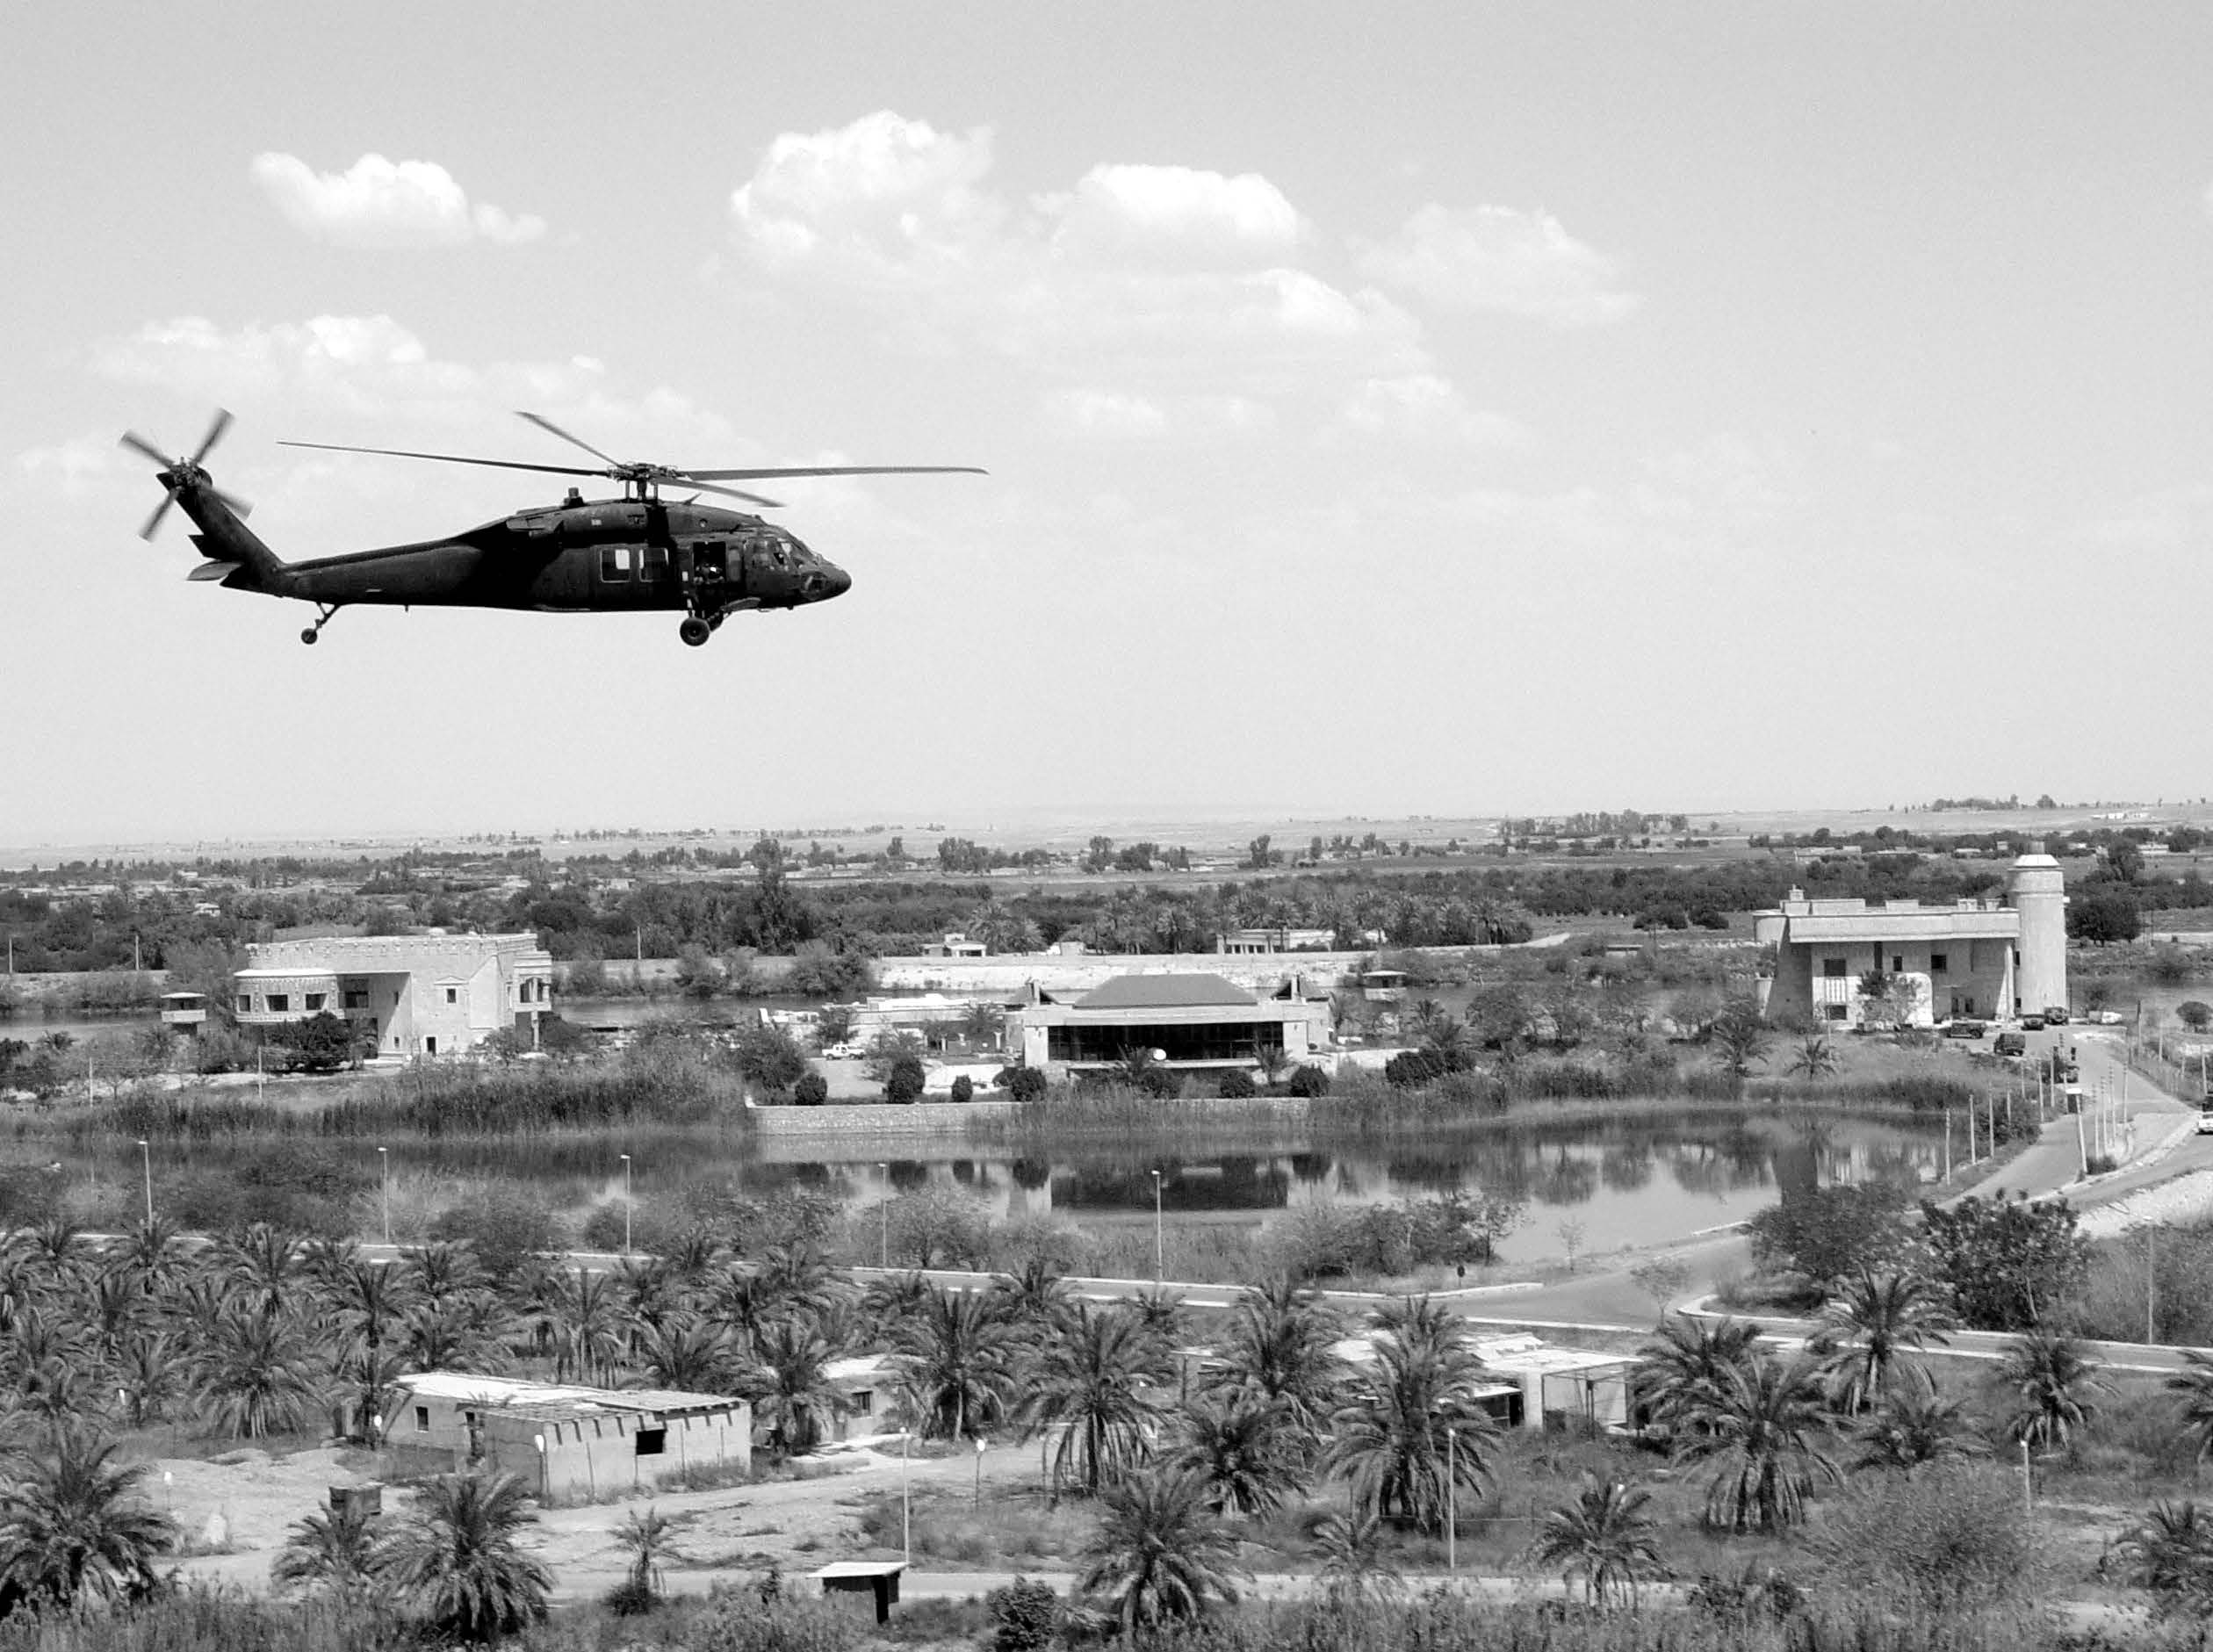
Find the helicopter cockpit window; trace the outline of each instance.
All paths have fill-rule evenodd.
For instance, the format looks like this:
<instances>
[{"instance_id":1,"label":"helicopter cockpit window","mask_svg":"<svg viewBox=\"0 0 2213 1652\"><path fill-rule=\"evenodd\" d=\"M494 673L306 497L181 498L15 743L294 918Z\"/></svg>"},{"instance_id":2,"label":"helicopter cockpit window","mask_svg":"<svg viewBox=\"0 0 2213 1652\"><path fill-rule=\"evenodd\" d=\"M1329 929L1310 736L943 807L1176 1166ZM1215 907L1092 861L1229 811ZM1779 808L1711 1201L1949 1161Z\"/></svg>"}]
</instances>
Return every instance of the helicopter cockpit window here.
<instances>
[{"instance_id":1,"label":"helicopter cockpit window","mask_svg":"<svg viewBox=\"0 0 2213 1652\"><path fill-rule=\"evenodd\" d=\"M780 538L770 540L771 553L777 568L789 568L791 562L790 544Z\"/></svg>"}]
</instances>

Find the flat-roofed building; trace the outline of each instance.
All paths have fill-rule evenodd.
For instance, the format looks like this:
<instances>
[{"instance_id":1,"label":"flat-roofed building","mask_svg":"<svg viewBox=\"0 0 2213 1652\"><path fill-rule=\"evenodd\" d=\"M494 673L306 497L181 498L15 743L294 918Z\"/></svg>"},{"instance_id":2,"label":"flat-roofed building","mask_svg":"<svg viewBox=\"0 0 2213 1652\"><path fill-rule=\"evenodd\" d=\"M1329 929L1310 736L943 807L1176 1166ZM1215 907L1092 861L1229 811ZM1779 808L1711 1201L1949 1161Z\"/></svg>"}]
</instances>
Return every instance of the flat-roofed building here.
<instances>
[{"instance_id":1,"label":"flat-roofed building","mask_svg":"<svg viewBox=\"0 0 2213 1652\"><path fill-rule=\"evenodd\" d=\"M1913 991L1909 1023L1926 1026L1957 1015L2001 1018L2067 1004L2064 910L2066 903L2058 862L2047 855L2035 854L2019 857L2008 871L2004 905L1992 897L1936 906L1909 900L1872 904L1862 898L1814 899L1792 888L1778 908L1755 914L1755 937L1775 949L1775 967L1765 1010L1770 1020L1806 1016L1843 1026L1860 1025L1867 1007L1858 985L1870 971L1904 979Z\"/></svg>"},{"instance_id":2,"label":"flat-roofed building","mask_svg":"<svg viewBox=\"0 0 2213 1652\"><path fill-rule=\"evenodd\" d=\"M240 1025L271 1027L330 1013L355 1026L365 1047L381 1057L443 1057L465 1054L495 1033L511 1028L537 1041L538 1021L551 1009L552 960L530 934L434 934L401 936L327 936L256 944L249 947L249 965L235 976L234 1010Z\"/></svg>"},{"instance_id":3,"label":"flat-roofed building","mask_svg":"<svg viewBox=\"0 0 2213 1652\"><path fill-rule=\"evenodd\" d=\"M1014 1014L1023 1064L1051 1071L1102 1071L1120 1064L1132 1050L1158 1051L1157 1061L1171 1069L1197 1070L1252 1067L1272 1050L1295 1063L1303 1060L1326 1042L1332 1012L1327 997L1309 998L1295 977L1278 995L1262 999L1213 973L1176 972L1121 975L1065 1003L1042 992Z\"/></svg>"},{"instance_id":4,"label":"flat-roofed building","mask_svg":"<svg viewBox=\"0 0 2213 1652\"><path fill-rule=\"evenodd\" d=\"M679 1390L594 1389L458 1372L437 1371L400 1375L386 1389L378 1432L384 1444L402 1456L447 1458L457 1473L479 1467L520 1476L544 1504L595 1500L611 1492L649 1486L706 1464L750 1466L752 1407L741 1398Z\"/></svg>"}]
</instances>

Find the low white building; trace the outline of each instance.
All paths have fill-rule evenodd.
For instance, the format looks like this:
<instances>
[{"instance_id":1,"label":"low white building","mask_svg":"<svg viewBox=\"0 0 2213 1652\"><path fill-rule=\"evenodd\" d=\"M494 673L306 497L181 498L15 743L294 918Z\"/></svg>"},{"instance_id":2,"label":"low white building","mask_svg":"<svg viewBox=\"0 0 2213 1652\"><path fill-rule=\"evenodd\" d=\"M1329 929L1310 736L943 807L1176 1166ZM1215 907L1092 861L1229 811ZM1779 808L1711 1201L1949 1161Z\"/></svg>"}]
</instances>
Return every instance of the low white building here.
<instances>
[{"instance_id":1,"label":"low white building","mask_svg":"<svg viewBox=\"0 0 2213 1652\"><path fill-rule=\"evenodd\" d=\"M249 945L249 965L235 976L234 1008L240 1025L269 1026L300 1021L327 1012L354 1025L366 1047L386 1057L443 1057L465 1054L495 1033L513 1027L536 1044L539 1019L551 1010L552 960L530 934L433 934L321 937Z\"/></svg>"},{"instance_id":2,"label":"low white building","mask_svg":"<svg viewBox=\"0 0 2213 1652\"><path fill-rule=\"evenodd\" d=\"M383 1444L400 1454L447 1458L457 1473L479 1466L521 1477L544 1504L594 1500L612 1491L642 1488L707 1464L750 1466L752 1409L744 1399L676 1390L613 1390L438 1370L400 1376L387 1389L378 1430Z\"/></svg>"}]
</instances>

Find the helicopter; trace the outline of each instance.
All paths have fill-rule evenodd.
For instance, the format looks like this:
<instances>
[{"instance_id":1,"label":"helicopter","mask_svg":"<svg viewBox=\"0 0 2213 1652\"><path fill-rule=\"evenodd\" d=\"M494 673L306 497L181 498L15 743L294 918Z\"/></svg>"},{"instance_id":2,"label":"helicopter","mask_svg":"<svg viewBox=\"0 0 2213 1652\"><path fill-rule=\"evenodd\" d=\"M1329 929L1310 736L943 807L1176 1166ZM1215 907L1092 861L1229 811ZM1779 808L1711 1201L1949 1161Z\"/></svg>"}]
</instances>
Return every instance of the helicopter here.
<instances>
[{"instance_id":1,"label":"helicopter","mask_svg":"<svg viewBox=\"0 0 2213 1652\"><path fill-rule=\"evenodd\" d=\"M517 415L602 462L587 467L297 441L280 445L614 480L623 487L620 498L587 500L574 484L558 505L527 508L452 537L286 563L244 524L251 507L215 487L203 462L233 422L220 408L199 448L188 458L169 456L148 438L126 431L120 444L155 463L165 495L140 535L150 541L172 504L194 523L193 542L207 558L188 579L314 603L319 617L299 635L310 646L342 607L358 604L474 607L554 612L681 611L679 638L690 647L703 646L733 613L790 610L832 599L851 588L851 576L785 530L753 514L695 502L705 492L774 510L776 501L724 485L732 481L810 477L985 473L975 466L814 466L695 470L615 458L534 412ZM689 494L679 502L662 500L663 487Z\"/></svg>"}]
</instances>

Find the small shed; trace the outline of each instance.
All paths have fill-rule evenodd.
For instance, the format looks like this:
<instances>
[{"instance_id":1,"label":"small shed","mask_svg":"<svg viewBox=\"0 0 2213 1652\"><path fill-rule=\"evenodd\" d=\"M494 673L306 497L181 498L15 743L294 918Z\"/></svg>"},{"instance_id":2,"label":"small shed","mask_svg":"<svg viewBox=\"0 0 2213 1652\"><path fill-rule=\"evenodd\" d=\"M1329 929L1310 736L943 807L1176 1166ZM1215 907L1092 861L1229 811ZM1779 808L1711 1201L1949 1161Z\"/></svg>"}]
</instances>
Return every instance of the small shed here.
<instances>
[{"instance_id":1,"label":"small shed","mask_svg":"<svg viewBox=\"0 0 2213 1652\"><path fill-rule=\"evenodd\" d=\"M898 1602L900 1577L906 1566L905 1561L847 1561L829 1563L811 1575L821 1582L824 1598L849 1607L857 1614L868 1614L874 1624L882 1625L890 1620L891 1607Z\"/></svg>"},{"instance_id":2,"label":"small shed","mask_svg":"<svg viewBox=\"0 0 2213 1652\"><path fill-rule=\"evenodd\" d=\"M1523 1395L1522 1425L1532 1429L1578 1424L1593 1428L1626 1425L1628 1418L1628 1377L1635 1361L1625 1357L1548 1345L1532 1334L1476 1340L1471 1345L1483 1368L1494 1376L1518 1385Z\"/></svg>"}]
</instances>

